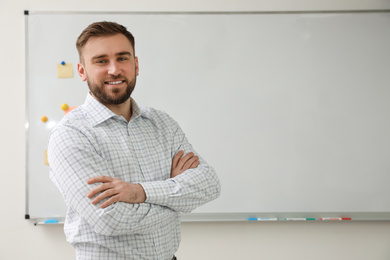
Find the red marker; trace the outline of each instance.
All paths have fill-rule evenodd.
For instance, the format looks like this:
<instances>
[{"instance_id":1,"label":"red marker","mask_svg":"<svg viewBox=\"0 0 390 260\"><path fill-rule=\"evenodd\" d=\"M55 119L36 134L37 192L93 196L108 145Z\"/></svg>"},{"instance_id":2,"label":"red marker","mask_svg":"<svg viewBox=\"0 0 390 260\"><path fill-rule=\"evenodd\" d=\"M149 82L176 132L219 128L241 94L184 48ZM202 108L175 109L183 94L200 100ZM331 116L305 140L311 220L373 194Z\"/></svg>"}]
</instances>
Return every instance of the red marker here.
<instances>
[{"instance_id":1,"label":"red marker","mask_svg":"<svg viewBox=\"0 0 390 260\"><path fill-rule=\"evenodd\" d=\"M329 221L334 220L332 221L337 220L353 220L350 218L342 218L336 217L338 218L321 218L321 220L331 220Z\"/></svg>"}]
</instances>

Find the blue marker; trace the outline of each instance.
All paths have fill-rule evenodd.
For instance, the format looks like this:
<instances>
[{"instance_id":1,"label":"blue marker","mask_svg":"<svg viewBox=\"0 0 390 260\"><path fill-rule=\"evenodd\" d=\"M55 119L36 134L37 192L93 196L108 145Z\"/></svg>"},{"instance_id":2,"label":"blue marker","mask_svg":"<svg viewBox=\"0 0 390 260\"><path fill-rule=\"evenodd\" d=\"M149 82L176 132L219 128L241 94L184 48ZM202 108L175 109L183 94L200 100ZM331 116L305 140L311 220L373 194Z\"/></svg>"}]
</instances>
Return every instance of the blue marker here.
<instances>
[{"instance_id":1,"label":"blue marker","mask_svg":"<svg viewBox=\"0 0 390 260\"><path fill-rule=\"evenodd\" d=\"M277 221L280 219L278 218L248 218L248 221Z\"/></svg>"},{"instance_id":2,"label":"blue marker","mask_svg":"<svg viewBox=\"0 0 390 260\"><path fill-rule=\"evenodd\" d=\"M53 219L49 219L44 222L46 224L58 224L58 220Z\"/></svg>"}]
</instances>

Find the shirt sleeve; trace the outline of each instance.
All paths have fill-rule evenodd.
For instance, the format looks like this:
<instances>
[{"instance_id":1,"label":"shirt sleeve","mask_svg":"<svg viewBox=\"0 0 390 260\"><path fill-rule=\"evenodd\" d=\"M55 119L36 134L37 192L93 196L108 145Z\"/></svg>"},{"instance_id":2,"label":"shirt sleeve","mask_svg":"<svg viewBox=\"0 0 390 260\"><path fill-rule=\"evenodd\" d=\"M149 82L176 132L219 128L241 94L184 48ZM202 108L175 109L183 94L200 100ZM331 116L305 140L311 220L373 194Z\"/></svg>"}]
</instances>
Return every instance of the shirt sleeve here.
<instances>
[{"instance_id":1,"label":"shirt sleeve","mask_svg":"<svg viewBox=\"0 0 390 260\"><path fill-rule=\"evenodd\" d=\"M167 115L169 123L167 124L172 130L171 148L172 159L181 149L186 153L193 152L199 156L200 163L197 168L187 170L178 176L166 180L151 182L144 182L140 183L143 187L147 197L146 202L149 203L171 208L176 211L187 213L204 204L219 197L221 190L220 182L214 169L200 156L196 152L188 141L184 133L178 124Z\"/></svg>"},{"instance_id":2,"label":"shirt sleeve","mask_svg":"<svg viewBox=\"0 0 390 260\"><path fill-rule=\"evenodd\" d=\"M175 217L175 213L172 209L162 206L148 203L132 204L122 202L118 202L109 206L104 209L99 208L102 202L95 205L91 204L91 199L87 198L87 193L99 184L88 185L86 181L91 177L103 175L114 177L103 157L99 155L90 141L83 133L76 129L64 125L62 128L54 130L51 134L49 139L48 154L50 169L50 177L62 194L68 207L72 208L81 218L85 219L96 232L103 235L109 235L136 234L149 233L170 222Z\"/></svg>"}]
</instances>

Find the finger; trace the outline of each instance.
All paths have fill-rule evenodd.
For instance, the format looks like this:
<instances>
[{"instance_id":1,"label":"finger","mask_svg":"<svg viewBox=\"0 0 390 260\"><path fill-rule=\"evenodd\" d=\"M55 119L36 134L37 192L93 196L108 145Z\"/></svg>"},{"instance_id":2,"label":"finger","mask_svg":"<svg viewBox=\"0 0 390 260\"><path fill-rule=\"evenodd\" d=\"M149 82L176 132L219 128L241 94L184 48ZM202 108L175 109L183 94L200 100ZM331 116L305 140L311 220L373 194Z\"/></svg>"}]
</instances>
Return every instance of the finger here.
<instances>
[{"instance_id":1,"label":"finger","mask_svg":"<svg viewBox=\"0 0 390 260\"><path fill-rule=\"evenodd\" d=\"M89 184L93 184L99 182L108 182L112 181L112 177L101 175L103 176L99 176L88 179L87 182Z\"/></svg>"},{"instance_id":2,"label":"finger","mask_svg":"<svg viewBox=\"0 0 390 260\"><path fill-rule=\"evenodd\" d=\"M113 196L117 194L118 193L114 190L116 189L111 189L107 190L103 192L96 197L92 200L92 204L96 205L96 204L105 199Z\"/></svg>"},{"instance_id":3,"label":"finger","mask_svg":"<svg viewBox=\"0 0 390 260\"><path fill-rule=\"evenodd\" d=\"M176 168L179 161L182 156L183 156L184 152L183 150L182 150L178 152L175 156L172 163L172 168Z\"/></svg>"},{"instance_id":4,"label":"finger","mask_svg":"<svg viewBox=\"0 0 390 260\"><path fill-rule=\"evenodd\" d=\"M119 201L119 195L115 195L117 196L113 196L100 205L101 208L105 208Z\"/></svg>"},{"instance_id":5,"label":"finger","mask_svg":"<svg viewBox=\"0 0 390 260\"><path fill-rule=\"evenodd\" d=\"M194 156L191 158L184 164L183 169L184 170L186 170L192 167L190 166L195 162L199 160L199 157L198 156Z\"/></svg>"},{"instance_id":6,"label":"finger","mask_svg":"<svg viewBox=\"0 0 390 260\"><path fill-rule=\"evenodd\" d=\"M198 160L193 163L192 164L190 167L192 169L197 168L200 163L200 161Z\"/></svg>"},{"instance_id":7,"label":"finger","mask_svg":"<svg viewBox=\"0 0 390 260\"><path fill-rule=\"evenodd\" d=\"M108 189L114 188L113 187L112 183L104 183L92 189L87 195L88 198L92 198L93 197L100 192L102 192Z\"/></svg>"},{"instance_id":8,"label":"finger","mask_svg":"<svg viewBox=\"0 0 390 260\"><path fill-rule=\"evenodd\" d=\"M191 152L187 154L179 160L179 162L177 166L179 169L183 169L183 167L187 161L193 157L195 155L193 154L195 153Z\"/></svg>"}]
</instances>

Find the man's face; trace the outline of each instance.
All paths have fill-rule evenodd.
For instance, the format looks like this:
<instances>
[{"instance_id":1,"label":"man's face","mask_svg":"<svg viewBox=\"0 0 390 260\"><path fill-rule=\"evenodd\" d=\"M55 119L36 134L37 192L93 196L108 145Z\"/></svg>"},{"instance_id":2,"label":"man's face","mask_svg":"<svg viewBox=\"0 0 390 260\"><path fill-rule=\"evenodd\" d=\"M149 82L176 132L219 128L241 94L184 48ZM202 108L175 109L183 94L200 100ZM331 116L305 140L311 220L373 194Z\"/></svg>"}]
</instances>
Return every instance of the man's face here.
<instances>
[{"instance_id":1,"label":"man's face","mask_svg":"<svg viewBox=\"0 0 390 260\"><path fill-rule=\"evenodd\" d=\"M138 59L134 55L133 47L128 39L123 34L118 34L111 36L90 38L82 50L82 63L78 63L78 72L83 81L87 81L90 90L93 96L99 101L104 104L121 104L128 100L136 84L136 76L138 76Z\"/></svg>"}]
</instances>

